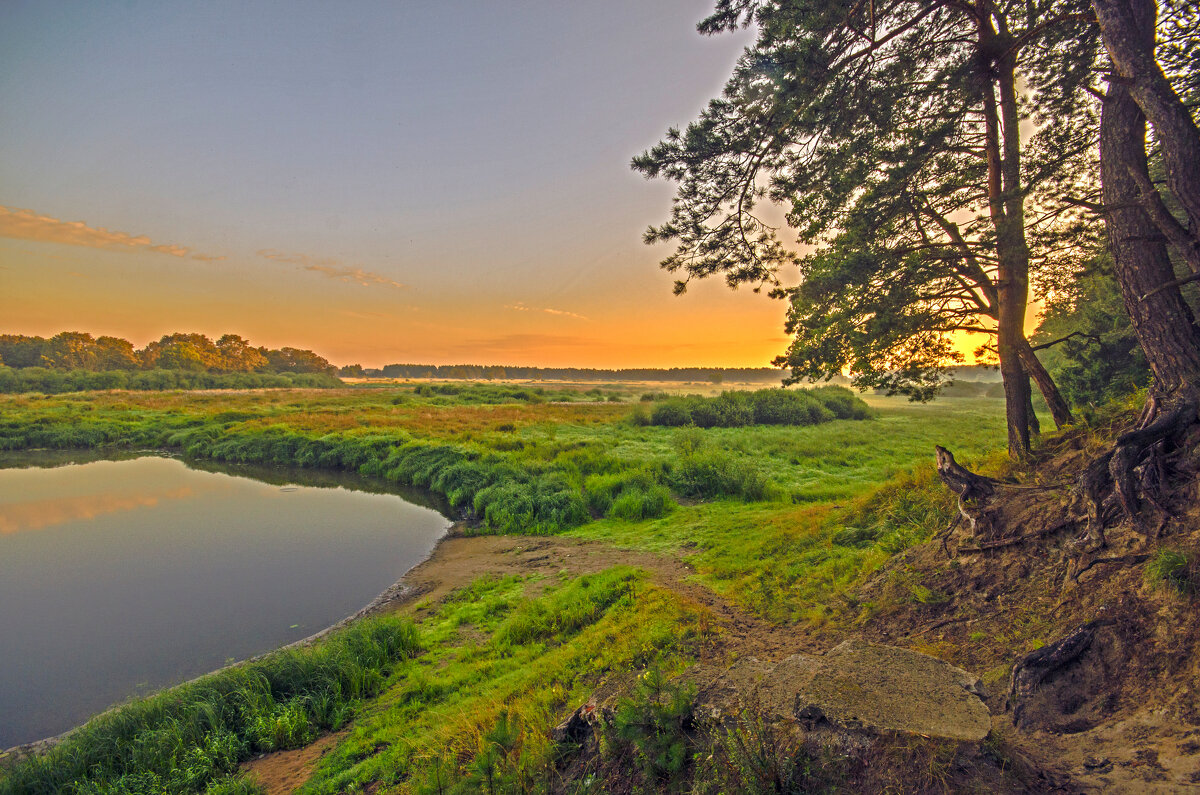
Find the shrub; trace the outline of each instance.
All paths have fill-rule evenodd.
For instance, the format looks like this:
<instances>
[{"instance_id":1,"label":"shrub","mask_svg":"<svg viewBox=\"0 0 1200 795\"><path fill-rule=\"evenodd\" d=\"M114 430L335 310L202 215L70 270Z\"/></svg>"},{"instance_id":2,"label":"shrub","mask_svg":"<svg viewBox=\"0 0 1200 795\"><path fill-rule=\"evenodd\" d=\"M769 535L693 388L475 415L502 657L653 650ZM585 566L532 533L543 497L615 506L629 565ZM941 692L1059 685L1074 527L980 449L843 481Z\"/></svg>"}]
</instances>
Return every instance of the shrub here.
<instances>
[{"instance_id":1,"label":"shrub","mask_svg":"<svg viewBox=\"0 0 1200 795\"><path fill-rule=\"evenodd\" d=\"M692 416L687 401L683 399L673 399L656 405L651 412L650 419L651 424L657 426L677 427L692 424Z\"/></svg>"},{"instance_id":2,"label":"shrub","mask_svg":"<svg viewBox=\"0 0 1200 795\"><path fill-rule=\"evenodd\" d=\"M868 419L871 412L863 401L843 386L826 386L811 390L764 389L751 392L726 392L714 398L706 398L696 395L668 400L656 405L650 416L650 423L659 426L677 427L692 424L700 428L723 427L738 427L753 424L790 425L813 425L839 419Z\"/></svg>"},{"instance_id":3,"label":"shrub","mask_svg":"<svg viewBox=\"0 0 1200 795\"><path fill-rule=\"evenodd\" d=\"M1144 575L1146 582L1152 586L1172 590L1183 595L1192 596L1200 592L1200 572L1186 553L1176 549L1162 548L1146 565Z\"/></svg>"},{"instance_id":4,"label":"shrub","mask_svg":"<svg viewBox=\"0 0 1200 795\"><path fill-rule=\"evenodd\" d=\"M871 412L868 406L849 389L845 387L834 385L827 385L807 391L818 400L839 419L861 420L870 418Z\"/></svg>"},{"instance_id":5,"label":"shrub","mask_svg":"<svg viewBox=\"0 0 1200 795\"><path fill-rule=\"evenodd\" d=\"M693 686L670 683L658 668L650 668L640 676L631 695L619 701L612 720L611 733L614 746L631 748L640 764L647 783L656 788L674 786L682 781L689 761L689 733L693 724L693 704L696 692Z\"/></svg>"}]
</instances>

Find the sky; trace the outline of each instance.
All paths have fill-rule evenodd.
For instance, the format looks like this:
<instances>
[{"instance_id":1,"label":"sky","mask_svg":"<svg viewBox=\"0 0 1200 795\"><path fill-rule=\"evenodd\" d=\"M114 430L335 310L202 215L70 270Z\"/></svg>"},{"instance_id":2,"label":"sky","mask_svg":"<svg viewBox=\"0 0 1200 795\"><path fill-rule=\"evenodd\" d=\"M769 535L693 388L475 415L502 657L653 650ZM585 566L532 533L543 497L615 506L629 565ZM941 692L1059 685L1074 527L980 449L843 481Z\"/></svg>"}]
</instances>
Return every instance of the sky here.
<instances>
[{"instance_id":1,"label":"sky","mask_svg":"<svg viewBox=\"0 0 1200 795\"><path fill-rule=\"evenodd\" d=\"M715 281L695 283L682 298L671 295L672 276L656 266L671 248L642 244L644 228L667 218L674 185L631 172L629 159L657 142L669 126L687 124L719 90L751 33L702 37L694 27L711 9L711 0L663 0L300 2L6 2L0 4L0 332L50 335L66 329L123 336L139 346L168 332L239 333L256 344L311 348L337 364L472 363L584 367L765 366L786 348L783 303Z\"/></svg>"}]
</instances>

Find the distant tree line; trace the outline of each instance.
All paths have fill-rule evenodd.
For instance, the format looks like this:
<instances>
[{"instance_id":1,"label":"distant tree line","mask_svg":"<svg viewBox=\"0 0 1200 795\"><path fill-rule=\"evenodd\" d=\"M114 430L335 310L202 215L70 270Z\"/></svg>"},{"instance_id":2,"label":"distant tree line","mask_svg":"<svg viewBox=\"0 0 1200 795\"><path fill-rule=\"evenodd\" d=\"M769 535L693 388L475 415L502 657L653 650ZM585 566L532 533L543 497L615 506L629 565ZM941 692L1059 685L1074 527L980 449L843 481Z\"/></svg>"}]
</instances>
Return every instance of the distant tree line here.
<instances>
[{"instance_id":1,"label":"distant tree line","mask_svg":"<svg viewBox=\"0 0 1200 795\"><path fill-rule=\"evenodd\" d=\"M94 337L84 332L63 332L49 338L21 335L0 335L0 393L42 392L51 393L104 389L164 390L179 389L328 387L340 385L334 365L312 351L286 347L279 349L255 347L239 335L227 334L214 341L202 334L172 333L137 350L128 340L109 336Z\"/></svg>"},{"instance_id":2,"label":"distant tree line","mask_svg":"<svg viewBox=\"0 0 1200 795\"><path fill-rule=\"evenodd\" d=\"M0 365L12 368L44 368L49 370L98 372L115 371L164 370L217 374L250 373L336 374L337 370L330 362L312 351L288 347L277 349L253 346L239 335L227 334L214 341L200 333L170 333L138 350L126 339L109 336L94 337L85 332L63 332L49 338L10 334L0 335Z\"/></svg>"},{"instance_id":3,"label":"distant tree line","mask_svg":"<svg viewBox=\"0 0 1200 795\"><path fill-rule=\"evenodd\" d=\"M341 368L338 373L345 377L367 377L463 380L497 380L501 379L524 380L607 381L686 381L720 383L725 381L770 383L778 384L786 373L777 368L634 368L612 369L578 368L556 368L459 364L451 365L390 364L380 368L363 368L359 364Z\"/></svg>"}]
</instances>

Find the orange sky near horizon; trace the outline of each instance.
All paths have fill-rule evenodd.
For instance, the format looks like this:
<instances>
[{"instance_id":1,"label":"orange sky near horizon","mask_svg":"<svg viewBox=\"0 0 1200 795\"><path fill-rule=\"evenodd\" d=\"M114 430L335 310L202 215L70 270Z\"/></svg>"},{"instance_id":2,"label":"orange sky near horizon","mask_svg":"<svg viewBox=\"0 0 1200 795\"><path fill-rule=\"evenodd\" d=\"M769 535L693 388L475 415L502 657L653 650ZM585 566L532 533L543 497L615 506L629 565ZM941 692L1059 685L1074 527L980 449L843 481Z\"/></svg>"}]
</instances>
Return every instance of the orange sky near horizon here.
<instances>
[{"instance_id":1,"label":"orange sky near horizon","mask_svg":"<svg viewBox=\"0 0 1200 795\"><path fill-rule=\"evenodd\" d=\"M604 259L580 288L522 300L482 295L443 284L421 289L327 259L317 260L301 255L243 257L194 253L191 247L54 219L0 207L0 314L4 319L2 332L49 336L66 329L124 337L139 346L170 332L237 333L260 345L310 348L339 365L356 363L375 368L391 363L452 364L458 363L595 368L702 366L765 367L788 346L782 327L786 304L746 289L731 291L718 280L694 283L683 297L671 294L672 277L655 268L654 251L627 247ZM969 362L980 337L961 335L957 346ZM626 255L630 262L609 262Z\"/></svg>"},{"instance_id":2,"label":"orange sky near horizon","mask_svg":"<svg viewBox=\"0 0 1200 795\"><path fill-rule=\"evenodd\" d=\"M765 367L787 348L784 303L746 289L730 291L720 277L694 283L684 297L672 295L673 276L657 267L671 246L644 246L643 231L668 217L676 185L632 173L630 159L697 115L722 86L755 31L699 36L695 24L713 11L712 0L619 1L537 4L360 2L350 14L337 4L237 4L214 3L0 4L0 274L0 333L50 335L67 330L121 336L140 346L171 332L237 333L258 345L308 347L336 364L455 363L611 368L684 366ZM968 358L978 341L962 339Z\"/></svg>"},{"instance_id":3,"label":"orange sky near horizon","mask_svg":"<svg viewBox=\"0 0 1200 795\"><path fill-rule=\"evenodd\" d=\"M123 337L140 346L171 331L197 331L215 337L228 332L241 334L256 344L311 348L337 364L463 363L614 368L692 366L762 367L787 347L782 329L785 304L749 290L730 291L721 282L696 283L684 297L671 295L672 277L656 268L655 251L635 244L619 246L599 257L574 286L519 298L456 287L454 282L407 285L357 267L300 255L275 256L197 255L193 247L51 218L40 213L0 208L0 332L50 335L68 329Z\"/></svg>"}]
</instances>

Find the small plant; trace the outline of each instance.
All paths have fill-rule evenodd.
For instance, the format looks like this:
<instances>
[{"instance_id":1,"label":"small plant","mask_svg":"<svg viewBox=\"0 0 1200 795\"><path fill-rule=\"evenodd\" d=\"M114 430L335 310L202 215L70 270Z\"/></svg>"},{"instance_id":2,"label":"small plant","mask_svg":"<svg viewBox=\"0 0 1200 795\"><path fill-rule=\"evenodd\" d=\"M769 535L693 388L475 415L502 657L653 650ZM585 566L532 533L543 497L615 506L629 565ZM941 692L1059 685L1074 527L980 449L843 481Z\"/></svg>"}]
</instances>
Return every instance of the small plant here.
<instances>
[{"instance_id":1,"label":"small plant","mask_svg":"<svg viewBox=\"0 0 1200 795\"><path fill-rule=\"evenodd\" d=\"M1144 575L1146 583L1154 587L1169 589L1186 596L1193 596L1200 591L1200 574L1193 560L1185 553L1179 550L1163 548L1147 563Z\"/></svg>"},{"instance_id":2,"label":"small plant","mask_svg":"<svg viewBox=\"0 0 1200 795\"><path fill-rule=\"evenodd\" d=\"M698 795L736 792L751 795L774 795L778 793L803 793L835 790L844 775L841 766L822 760L813 748L793 726L789 728L774 721L759 707L753 706L744 712L732 726L713 725L705 733L705 747L698 752L693 791Z\"/></svg>"},{"instance_id":3,"label":"small plant","mask_svg":"<svg viewBox=\"0 0 1200 795\"><path fill-rule=\"evenodd\" d=\"M619 702L613 718L612 731L618 743L632 748L641 765L648 784L671 788L680 783L688 765L689 755L689 732L693 726L693 703L696 692L693 686L669 682L659 668L648 668L639 678L632 694Z\"/></svg>"},{"instance_id":4,"label":"small plant","mask_svg":"<svg viewBox=\"0 0 1200 795\"><path fill-rule=\"evenodd\" d=\"M483 735L481 748L469 767L470 773L465 783L475 791L491 794L515 791L517 772L514 768L513 757L518 756L522 734L516 719L511 718L507 710L502 710L498 715L495 725Z\"/></svg>"},{"instance_id":5,"label":"small plant","mask_svg":"<svg viewBox=\"0 0 1200 795\"><path fill-rule=\"evenodd\" d=\"M913 600L918 603L923 605L938 604L948 601L949 597L943 594L937 592L920 583L915 583L910 586L910 593Z\"/></svg>"}]
</instances>

